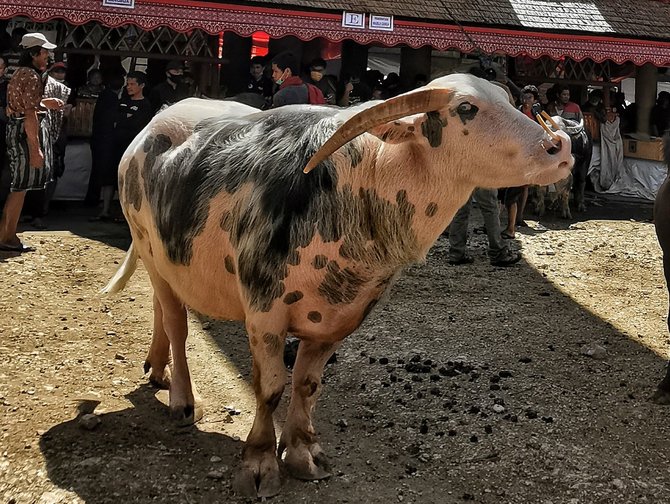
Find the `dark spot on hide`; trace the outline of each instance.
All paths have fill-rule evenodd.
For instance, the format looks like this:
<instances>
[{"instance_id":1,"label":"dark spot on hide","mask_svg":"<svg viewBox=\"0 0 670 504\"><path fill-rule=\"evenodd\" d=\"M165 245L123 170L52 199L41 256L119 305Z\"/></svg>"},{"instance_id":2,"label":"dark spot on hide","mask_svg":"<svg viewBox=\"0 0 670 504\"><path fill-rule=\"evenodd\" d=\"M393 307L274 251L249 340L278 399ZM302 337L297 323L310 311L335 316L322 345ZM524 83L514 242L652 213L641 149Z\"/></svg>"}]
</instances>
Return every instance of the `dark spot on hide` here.
<instances>
[{"instance_id":1,"label":"dark spot on hide","mask_svg":"<svg viewBox=\"0 0 670 504\"><path fill-rule=\"evenodd\" d=\"M155 136L151 135L147 136L143 145L143 149L145 153L153 152L154 154L159 155L165 152L172 146L172 142L168 135L163 134L159 134Z\"/></svg>"},{"instance_id":2,"label":"dark spot on hide","mask_svg":"<svg viewBox=\"0 0 670 504\"><path fill-rule=\"evenodd\" d=\"M123 195L124 183L124 178L122 174L119 174L118 177L118 191L119 195Z\"/></svg>"},{"instance_id":3,"label":"dark spot on hide","mask_svg":"<svg viewBox=\"0 0 670 504\"><path fill-rule=\"evenodd\" d=\"M307 390L306 391L305 397L309 397L313 396L316 392L318 388L318 386L317 381L310 377L306 377L303 383L303 387Z\"/></svg>"},{"instance_id":4,"label":"dark spot on hide","mask_svg":"<svg viewBox=\"0 0 670 504\"><path fill-rule=\"evenodd\" d=\"M136 212L141 209L143 194L139 176L139 162L133 157L130 161L129 166L126 172L126 183L124 184L125 190L123 191L124 199L127 204L132 204ZM121 186L119 186L119 192L122 192Z\"/></svg>"},{"instance_id":5,"label":"dark spot on hide","mask_svg":"<svg viewBox=\"0 0 670 504\"><path fill-rule=\"evenodd\" d=\"M307 316L308 320L309 320L314 323L320 323L322 319L322 316L320 312L316 311L310 311Z\"/></svg>"},{"instance_id":6,"label":"dark spot on hide","mask_svg":"<svg viewBox=\"0 0 670 504\"><path fill-rule=\"evenodd\" d=\"M290 250L287 257L287 264L291 265L296 266L300 264L300 255L298 251L296 250Z\"/></svg>"},{"instance_id":7,"label":"dark spot on hide","mask_svg":"<svg viewBox=\"0 0 670 504\"><path fill-rule=\"evenodd\" d=\"M335 261L331 261L327 267L327 272L324 279L319 286L318 291L331 304L346 303L350 303L354 301L360 291L361 286L366 283L366 279L362 278L354 271L348 267L340 271L339 265Z\"/></svg>"},{"instance_id":8,"label":"dark spot on hide","mask_svg":"<svg viewBox=\"0 0 670 504\"><path fill-rule=\"evenodd\" d=\"M436 214L438 209L438 205L436 203L432 202L431 203L430 202L426 208L425 213L426 217L432 217Z\"/></svg>"},{"instance_id":9,"label":"dark spot on hide","mask_svg":"<svg viewBox=\"0 0 670 504\"><path fill-rule=\"evenodd\" d=\"M266 345L266 351L270 356L274 356L280 353L281 347L281 339L278 335L270 333L266 333L262 336L264 344Z\"/></svg>"},{"instance_id":10,"label":"dark spot on hide","mask_svg":"<svg viewBox=\"0 0 670 504\"><path fill-rule=\"evenodd\" d=\"M250 338L250 343L252 347L256 346L258 343L258 338L254 335L253 334Z\"/></svg>"},{"instance_id":11,"label":"dark spot on hide","mask_svg":"<svg viewBox=\"0 0 670 504\"><path fill-rule=\"evenodd\" d=\"M139 224L136 218L135 219L135 214L131 214L128 219L129 225L133 232L133 239L136 239L138 241L142 241L145 237L147 233L145 228Z\"/></svg>"},{"instance_id":12,"label":"dark spot on hide","mask_svg":"<svg viewBox=\"0 0 670 504\"><path fill-rule=\"evenodd\" d=\"M412 256L417 252L416 236L411 228L415 210L413 205L407 200L407 193L403 189L396 194L396 204L378 196L375 189L359 189L357 199L353 196L350 186L345 186L342 195L343 203L347 218L347 232L342 235L344 239L339 250L340 256L349 260L360 261L376 267L379 262L396 261L405 262L401 257Z\"/></svg>"},{"instance_id":13,"label":"dark spot on hide","mask_svg":"<svg viewBox=\"0 0 670 504\"><path fill-rule=\"evenodd\" d=\"M316 255L313 260L312 264L315 269L320 269L324 268L327 264L328 262L328 258L324 255Z\"/></svg>"},{"instance_id":14,"label":"dark spot on hide","mask_svg":"<svg viewBox=\"0 0 670 504\"><path fill-rule=\"evenodd\" d=\"M431 147L435 148L440 146L442 141L442 130L447 124L446 118L442 120L438 111L434 111L426 113L426 120L421 123L422 134L427 138Z\"/></svg>"},{"instance_id":15,"label":"dark spot on hide","mask_svg":"<svg viewBox=\"0 0 670 504\"><path fill-rule=\"evenodd\" d=\"M415 131L415 127L413 125L409 125L411 126L408 126L407 130L410 132L414 132Z\"/></svg>"},{"instance_id":16,"label":"dark spot on hide","mask_svg":"<svg viewBox=\"0 0 670 504\"><path fill-rule=\"evenodd\" d=\"M294 291L289 293L284 297L284 303L288 305L294 304L296 302L302 299L304 294L300 291Z\"/></svg>"},{"instance_id":17,"label":"dark spot on hide","mask_svg":"<svg viewBox=\"0 0 670 504\"><path fill-rule=\"evenodd\" d=\"M137 241L141 241L145 238L145 234L142 228L137 226L133 220L134 226L133 224L133 229L135 233L135 237L133 238L137 240Z\"/></svg>"},{"instance_id":18,"label":"dark spot on hide","mask_svg":"<svg viewBox=\"0 0 670 504\"><path fill-rule=\"evenodd\" d=\"M146 182L146 175L153 167L157 157L166 152L173 145L170 139L167 135L159 134L155 136L151 135L147 136L143 145L143 149L146 154L142 176L145 178L145 184Z\"/></svg>"},{"instance_id":19,"label":"dark spot on hide","mask_svg":"<svg viewBox=\"0 0 670 504\"><path fill-rule=\"evenodd\" d=\"M229 273L234 274L235 274L235 267L233 259L230 255L229 255L224 258L224 264L225 268Z\"/></svg>"},{"instance_id":20,"label":"dark spot on hide","mask_svg":"<svg viewBox=\"0 0 670 504\"><path fill-rule=\"evenodd\" d=\"M346 144L347 154L351 162L351 167L354 168L358 166L361 162L363 157L363 153L360 149L357 141L353 141Z\"/></svg>"},{"instance_id":21,"label":"dark spot on hide","mask_svg":"<svg viewBox=\"0 0 670 504\"><path fill-rule=\"evenodd\" d=\"M196 204L198 174L187 168L192 159L193 153L189 148L181 148L177 153L158 166L154 166L156 158L153 150L148 153L142 171L142 176L144 183L144 193L151 205L153 217L160 237L164 244L167 256L175 264L189 265L191 259L193 240L203 229L208 213L208 205L204 209Z\"/></svg>"},{"instance_id":22,"label":"dark spot on hide","mask_svg":"<svg viewBox=\"0 0 670 504\"><path fill-rule=\"evenodd\" d=\"M463 135L465 136L469 135L469 130L465 129L463 129Z\"/></svg>"},{"instance_id":23,"label":"dark spot on hide","mask_svg":"<svg viewBox=\"0 0 670 504\"><path fill-rule=\"evenodd\" d=\"M222 216L221 219L220 226L222 230L226 232L230 232L232 228L233 224L233 217L230 211L225 211Z\"/></svg>"}]
</instances>

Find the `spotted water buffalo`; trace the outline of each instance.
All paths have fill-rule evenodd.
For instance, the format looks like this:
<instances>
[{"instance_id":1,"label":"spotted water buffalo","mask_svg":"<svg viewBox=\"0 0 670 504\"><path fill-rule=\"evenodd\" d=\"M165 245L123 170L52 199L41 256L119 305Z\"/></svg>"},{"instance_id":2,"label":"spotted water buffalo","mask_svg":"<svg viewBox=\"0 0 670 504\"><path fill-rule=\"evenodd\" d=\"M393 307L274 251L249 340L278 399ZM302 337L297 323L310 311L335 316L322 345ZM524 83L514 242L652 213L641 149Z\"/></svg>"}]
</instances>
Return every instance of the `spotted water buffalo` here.
<instances>
[{"instance_id":1,"label":"spotted water buffalo","mask_svg":"<svg viewBox=\"0 0 670 504\"><path fill-rule=\"evenodd\" d=\"M667 176L657 193L654 208L654 218L655 228L658 240L663 252L663 266L666 283L666 287L670 290L670 177ZM656 392L653 397L653 400L661 404L670 404L670 364L669 362L666 375L659 385ZM670 167L670 133L665 135L664 142L664 155L666 164ZM667 322L670 330L670 310L669 312Z\"/></svg>"},{"instance_id":2,"label":"spotted water buffalo","mask_svg":"<svg viewBox=\"0 0 670 504\"><path fill-rule=\"evenodd\" d=\"M534 203L536 215L540 216L544 215L546 200L552 206L557 205L560 210L561 217L565 219L572 219L569 203L570 192L574 192L574 201L578 212L585 212L584 194L588 170L591 163L593 146L591 137L583 122L578 122L556 116L552 118L561 130L568 134L571 140L572 153L575 161L572 172L565 178L549 186L535 186L531 192L531 199Z\"/></svg>"},{"instance_id":3,"label":"spotted water buffalo","mask_svg":"<svg viewBox=\"0 0 670 504\"><path fill-rule=\"evenodd\" d=\"M297 479L327 478L330 469L312 423L312 411L320 391L323 367L343 339L361 324L403 268L422 259L476 186L489 187L547 184L565 177L572 166L569 137L561 132L557 143L551 143L543 129L512 107L504 90L470 75L443 77L410 93L350 110L319 106L290 106L259 112L245 106L186 100L157 115L126 151L120 166L120 198L134 241L121 267L105 291L120 291L134 271L138 258L142 258L154 289L154 334L145 367L153 382L170 388L171 415L190 423L202 415L198 397L191 384L185 350L187 331L186 306L212 317L245 321L253 361L253 383L257 404L256 416L243 451L243 463L233 482L237 493L270 497L280 491L280 461ZM292 396L277 450L273 414L285 388L286 374L282 353L288 332L301 340L292 376Z\"/></svg>"}]
</instances>

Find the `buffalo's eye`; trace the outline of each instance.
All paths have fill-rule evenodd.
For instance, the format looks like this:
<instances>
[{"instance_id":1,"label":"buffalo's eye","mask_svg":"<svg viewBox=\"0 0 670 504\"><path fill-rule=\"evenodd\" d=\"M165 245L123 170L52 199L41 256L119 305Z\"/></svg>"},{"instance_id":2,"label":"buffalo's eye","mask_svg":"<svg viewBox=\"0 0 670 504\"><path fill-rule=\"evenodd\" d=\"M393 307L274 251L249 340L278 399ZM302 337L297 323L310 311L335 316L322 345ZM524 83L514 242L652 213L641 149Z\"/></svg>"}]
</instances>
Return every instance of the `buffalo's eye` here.
<instances>
[{"instance_id":1,"label":"buffalo's eye","mask_svg":"<svg viewBox=\"0 0 670 504\"><path fill-rule=\"evenodd\" d=\"M468 102L464 102L457 105L456 112L464 125L469 121L475 118L479 109L477 106L472 104Z\"/></svg>"},{"instance_id":2,"label":"buffalo's eye","mask_svg":"<svg viewBox=\"0 0 670 504\"><path fill-rule=\"evenodd\" d=\"M469 102L464 102L460 104L459 104L457 108L457 112L460 116L461 115L467 114L471 112L473 107Z\"/></svg>"}]
</instances>

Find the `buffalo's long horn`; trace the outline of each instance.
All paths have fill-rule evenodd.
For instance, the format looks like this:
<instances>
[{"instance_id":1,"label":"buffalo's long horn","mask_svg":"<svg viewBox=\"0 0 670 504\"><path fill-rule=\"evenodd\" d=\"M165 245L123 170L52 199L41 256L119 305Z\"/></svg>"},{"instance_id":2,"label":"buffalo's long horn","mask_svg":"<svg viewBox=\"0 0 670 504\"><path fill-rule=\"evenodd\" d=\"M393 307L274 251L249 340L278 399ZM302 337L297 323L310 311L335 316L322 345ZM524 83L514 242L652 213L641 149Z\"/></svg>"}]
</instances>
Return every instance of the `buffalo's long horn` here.
<instances>
[{"instance_id":1,"label":"buffalo's long horn","mask_svg":"<svg viewBox=\"0 0 670 504\"><path fill-rule=\"evenodd\" d=\"M405 94L385 101L368 109L362 111L352 117L344 123L338 129L312 157L304 169L304 173L308 173L321 162L345 144L365 132L384 123L415 114L437 110L444 107L451 99L453 91L442 88L431 88Z\"/></svg>"}]
</instances>

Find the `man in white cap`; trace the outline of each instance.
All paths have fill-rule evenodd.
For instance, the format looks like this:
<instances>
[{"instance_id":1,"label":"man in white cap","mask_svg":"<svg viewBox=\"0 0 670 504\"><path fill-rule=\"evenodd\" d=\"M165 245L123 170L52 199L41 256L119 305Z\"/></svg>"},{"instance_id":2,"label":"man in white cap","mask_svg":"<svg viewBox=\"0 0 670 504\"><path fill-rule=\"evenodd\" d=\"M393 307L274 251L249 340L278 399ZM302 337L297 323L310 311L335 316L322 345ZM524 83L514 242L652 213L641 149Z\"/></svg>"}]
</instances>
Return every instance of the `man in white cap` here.
<instances>
[{"instance_id":1,"label":"man in white cap","mask_svg":"<svg viewBox=\"0 0 670 504\"><path fill-rule=\"evenodd\" d=\"M44 89L47 77L46 72L50 51L56 47L42 33L26 33L21 40L22 52L18 68L9 82L7 93L7 150L11 175L11 192L5 203L0 224L0 251L19 252L27 252L34 249L22 243L17 234L17 227L27 190L35 190L44 189L47 182L51 181L51 148L42 120L46 110L60 110L64 105L63 101L57 98L44 98Z\"/></svg>"}]
</instances>

